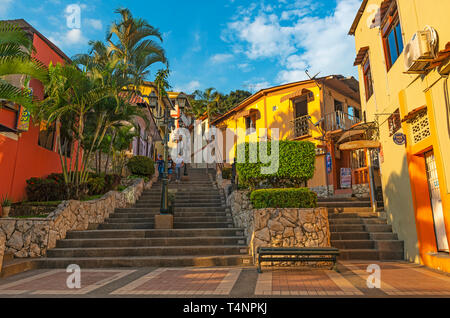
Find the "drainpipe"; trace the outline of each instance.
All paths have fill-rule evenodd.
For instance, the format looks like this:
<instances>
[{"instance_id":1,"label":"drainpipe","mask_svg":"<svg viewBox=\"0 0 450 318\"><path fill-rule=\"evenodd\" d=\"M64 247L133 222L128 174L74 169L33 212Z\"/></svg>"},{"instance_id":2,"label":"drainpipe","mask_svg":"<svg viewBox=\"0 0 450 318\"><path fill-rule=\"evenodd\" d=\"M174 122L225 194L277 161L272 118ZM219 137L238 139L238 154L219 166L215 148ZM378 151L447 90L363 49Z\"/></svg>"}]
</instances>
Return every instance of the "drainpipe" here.
<instances>
[{"instance_id":1,"label":"drainpipe","mask_svg":"<svg viewBox=\"0 0 450 318\"><path fill-rule=\"evenodd\" d=\"M376 214L377 208L376 194L375 192L374 179L372 161L372 157L370 153L370 149L366 147L366 153L367 163L369 175L369 182L370 192L371 202L372 212Z\"/></svg>"}]
</instances>

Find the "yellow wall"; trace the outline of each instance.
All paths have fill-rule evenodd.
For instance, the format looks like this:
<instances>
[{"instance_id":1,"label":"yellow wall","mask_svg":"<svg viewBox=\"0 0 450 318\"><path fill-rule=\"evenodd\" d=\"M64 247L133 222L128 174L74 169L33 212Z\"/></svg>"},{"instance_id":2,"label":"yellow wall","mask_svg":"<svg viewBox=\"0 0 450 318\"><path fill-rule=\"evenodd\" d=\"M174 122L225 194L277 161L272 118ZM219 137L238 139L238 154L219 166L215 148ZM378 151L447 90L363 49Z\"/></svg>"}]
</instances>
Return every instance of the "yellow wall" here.
<instances>
[{"instance_id":1,"label":"yellow wall","mask_svg":"<svg viewBox=\"0 0 450 318\"><path fill-rule=\"evenodd\" d=\"M267 128L268 137L272 139L271 129L279 129L279 139L283 140L287 139L290 140L294 139L294 128L293 124L294 116L293 106L291 100L279 101L282 97L305 87L314 93L314 99L308 103L308 113L310 114L312 122L317 122L322 116L321 108L320 89L314 84L300 85L281 90L274 92L270 92L251 103L237 113L219 122L213 123L219 128L225 127L235 132L239 129L245 130L245 121L244 112L249 109L257 109L259 112L256 122L256 132L245 136L238 136L240 141L256 141L261 137L259 129L263 128ZM320 131L311 124L311 136L303 139L319 144L321 142L313 138L322 136ZM235 146L230 146L227 150L230 160L233 161L235 154ZM274 105L277 108L274 110Z\"/></svg>"},{"instance_id":2,"label":"yellow wall","mask_svg":"<svg viewBox=\"0 0 450 318\"><path fill-rule=\"evenodd\" d=\"M405 74L404 58L402 53L388 72L386 68L380 28L368 28L373 17L371 10L374 6L379 6L382 0L369 0L365 11L360 20L355 32L356 53L362 47L369 46L369 56L372 73L374 94L366 101L362 69L358 66L362 109L366 111L367 121L378 121L384 160L381 165L382 183L386 210L394 230L405 243L405 255L408 260L425 263L430 266L450 271L450 260L444 267L441 260L435 260L427 254L433 250L430 240L430 227L420 222L432 222L430 210L425 214L422 202L419 202L419 194L427 193L429 189L423 183L424 174L416 171L425 167L421 159L424 151L433 148L435 153L439 175L440 190L446 216L447 233L450 238L450 199L449 195L450 183L450 167L448 161L450 157L450 139L447 133L444 100L442 91L443 81L435 70L424 76L417 74ZM450 41L450 20L447 15L450 10L450 1L434 0L397 0L404 48L414 33L429 25L436 29L439 37L439 51ZM387 119L389 114L399 108L402 117L412 110L423 105L427 105L432 135L419 145L413 146L408 124L404 123L399 131L407 135L407 146L396 145L389 134Z\"/></svg>"}]
</instances>

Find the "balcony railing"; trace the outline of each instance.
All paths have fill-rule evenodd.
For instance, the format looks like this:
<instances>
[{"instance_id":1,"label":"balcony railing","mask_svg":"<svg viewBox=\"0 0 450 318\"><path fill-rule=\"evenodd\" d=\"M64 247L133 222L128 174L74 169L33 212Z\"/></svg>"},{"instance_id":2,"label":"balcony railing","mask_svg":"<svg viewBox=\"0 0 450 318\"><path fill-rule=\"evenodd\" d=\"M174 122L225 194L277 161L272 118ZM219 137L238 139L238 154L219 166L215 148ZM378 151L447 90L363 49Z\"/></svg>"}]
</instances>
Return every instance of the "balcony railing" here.
<instances>
[{"instance_id":1,"label":"balcony railing","mask_svg":"<svg viewBox=\"0 0 450 318\"><path fill-rule=\"evenodd\" d=\"M300 137L306 136L310 135L310 130L309 115L305 115L305 116L298 117L293 120L295 138Z\"/></svg>"},{"instance_id":2,"label":"balcony railing","mask_svg":"<svg viewBox=\"0 0 450 318\"><path fill-rule=\"evenodd\" d=\"M341 111L336 111L331 113L325 114L324 119L324 130L327 131L332 131L340 129L346 130L348 129L353 125L361 121L360 120L360 119L352 115L345 113Z\"/></svg>"}]
</instances>

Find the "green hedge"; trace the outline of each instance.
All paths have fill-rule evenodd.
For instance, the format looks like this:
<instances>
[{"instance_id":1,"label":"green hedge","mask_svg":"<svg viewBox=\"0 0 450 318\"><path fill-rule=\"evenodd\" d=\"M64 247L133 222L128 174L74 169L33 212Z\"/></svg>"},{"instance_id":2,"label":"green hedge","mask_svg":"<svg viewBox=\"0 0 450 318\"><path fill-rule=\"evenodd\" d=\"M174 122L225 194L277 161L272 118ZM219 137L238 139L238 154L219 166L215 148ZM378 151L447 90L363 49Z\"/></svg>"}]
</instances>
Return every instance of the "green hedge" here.
<instances>
[{"instance_id":1,"label":"green hedge","mask_svg":"<svg viewBox=\"0 0 450 318\"><path fill-rule=\"evenodd\" d=\"M261 163L261 159L259 156L259 147L265 146L269 157L271 152L271 141L255 143L244 143L239 145L237 150L239 153L239 147L245 147L245 163L238 162L236 166L239 180L239 183L249 188L257 188L261 182L274 187L297 187L302 185L308 180L312 178L314 174L315 164L315 144L308 141L291 141L279 140L278 170L271 174L263 174L260 168L270 166L270 163L266 164ZM250 147L256 147L258 155L257 163L250 163L249 152Z\"/></svg>"},{"instance_id":2,"label":"green hedge","mask_svg":"<svg viewBox=\"0 0 450 318\"><path fill-rule=\"evenodd\" d=\"M317 194L307 188L280 188L276 189L262 189L251 191L250 198L254 208L258 209L261 208L313 208L317 206Z\"/></svg>"},{"instance_id":3,"label":"green hedge","mask_svg":"<svg viewBox=\"0 0 450 318\"><path fill-rule=\"evenodd\" d=\"M134 157L130 158L127 164L128 169L130 170L133 175L146 176L152 176L155 172L154 163L152 159L145 156L132 156Z\"/></svg>"}]
</instances>

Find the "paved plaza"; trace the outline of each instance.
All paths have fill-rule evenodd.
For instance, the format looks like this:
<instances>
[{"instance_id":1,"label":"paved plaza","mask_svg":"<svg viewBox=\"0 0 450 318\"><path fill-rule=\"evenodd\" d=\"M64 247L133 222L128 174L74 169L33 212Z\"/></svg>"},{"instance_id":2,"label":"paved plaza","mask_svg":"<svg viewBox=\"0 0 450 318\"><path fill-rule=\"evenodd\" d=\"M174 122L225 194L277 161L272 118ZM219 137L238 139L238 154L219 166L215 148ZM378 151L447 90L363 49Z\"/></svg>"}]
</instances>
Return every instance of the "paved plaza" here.
<instances>
[{"instance_id":1,"label":"paved plaza","mask_svg":"<svg viewBox=\"0 0 450 318\"><path fill-rule=\"evenodd\" d=\"M228 267L138 268L102 269L81 269L80 288L67 288L67 280L71 274L62 269L50 270L42 269L30 271L6 278L0 279L0 297L164 297L169 298L226 297L255 297L259 298L268 297L450 297L450 274L441 273L416 264L401 262L343 262L338 263L337 271L329 270L290 268L273 268L265 266L262 273L258 273L254 267ZM366 270L370 264L380 265L380 288L368 288L367 280L372 273Z\"/></svg>"}]
</instances>

